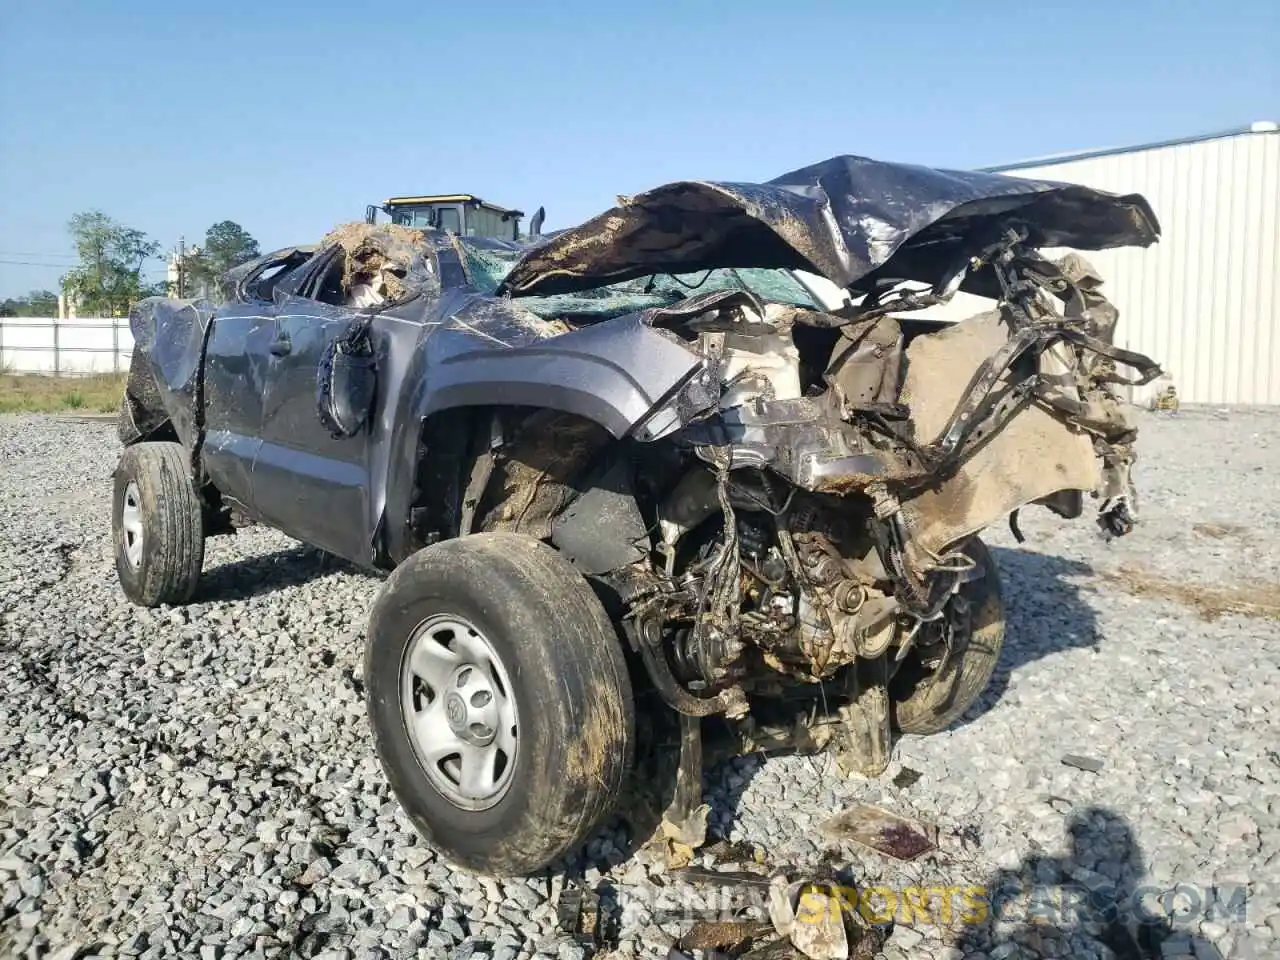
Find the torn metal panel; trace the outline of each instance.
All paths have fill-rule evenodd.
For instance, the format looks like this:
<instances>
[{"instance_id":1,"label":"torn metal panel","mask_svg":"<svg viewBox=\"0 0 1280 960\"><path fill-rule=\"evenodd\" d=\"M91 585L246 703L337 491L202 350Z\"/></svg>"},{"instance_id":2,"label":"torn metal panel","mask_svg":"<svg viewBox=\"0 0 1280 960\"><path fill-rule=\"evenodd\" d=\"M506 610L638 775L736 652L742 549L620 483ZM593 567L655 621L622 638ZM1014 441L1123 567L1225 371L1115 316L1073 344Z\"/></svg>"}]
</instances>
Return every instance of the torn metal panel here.
<instances>
[{"instance_id":1,"label":"torn metal panel","mask_svg":"<svg viewBox=\"0 0 1280 960\"><path fill-rule=\"evenodd\" d=\"M867 321L842 326L840 339L832 353L824 378L828 385L837 391L837 398L846 413L860 410L886 408L899 403L904 359L903 350L905 341L901 323L894 317L880 317Z\"/></svg>"},{"instance_id":2,"label":"torn metal panel","mask_svg":"<svg viewBox=\"0 0 1280 960\"><path fill-rule=\"evenodd\" d=\"M180 439L189 444L194 435L195 405L201 378L206 374L202 366L206 328L213 311L212 305L203 300L173 300L152 298L140 302L131 310L130 325L134 341L134 360L131 365L129 398L133 412L131 419L135 422L157 425L166 418L171 422ZM150 405L159 403L160 411Z\"/></svg>"},{"instance_id":3,"label":"torn metal panel","mask_svg":"<svg viewBox=\"0 0 1280 960\"><path fill-rule=\"evenodd\" d=\"M789 173L763 184L680 181L638 194L578 227L564 231L529 252L504 280L503 288L516 296L565 293L653 274L682 273L720 267L780 267L812 271L845 288L880 269L899 278L933 283L959 254L997 234L1001 225L1015 219L1029 225L1031 246L1097 249L1126 245L1150 245L1160 234L1157 220L1142 196L1120 197L1081 186L974 172L941 170L842 155Z\"/></svg>"},{"instance_id":4,"label":"torn metal panel","mask_svg":"<svg viewBox=\"0 0 1280 960\"><path fill-rule=\"evenodd\" d=\"M117 425L117 431L120 441L127 446L160 435L171 422L147 356L141 350L135 350L132 358L124 392L122 396Z\"/></svg>"},{"instance_id":5,"label":"torn metal panel","mask_svg":"<svg viewBox=\"0 0 1280 960\"><path fill-rule=\"evenodd\" d=\"M1102 479L1090 436L1041 408L1032 404L998 430L947 479L902 503L921 565L928 566L952 544L1010 514L1013 510L1064 489L1094 490ZM973 317L935 335L917 339L908 350L907 372L901 400L910 410L917 438L927 443L939 438L968 383L983 361L996 352L1010 335L1005 317L998 311Z\"/></svg>"}]
</instances>

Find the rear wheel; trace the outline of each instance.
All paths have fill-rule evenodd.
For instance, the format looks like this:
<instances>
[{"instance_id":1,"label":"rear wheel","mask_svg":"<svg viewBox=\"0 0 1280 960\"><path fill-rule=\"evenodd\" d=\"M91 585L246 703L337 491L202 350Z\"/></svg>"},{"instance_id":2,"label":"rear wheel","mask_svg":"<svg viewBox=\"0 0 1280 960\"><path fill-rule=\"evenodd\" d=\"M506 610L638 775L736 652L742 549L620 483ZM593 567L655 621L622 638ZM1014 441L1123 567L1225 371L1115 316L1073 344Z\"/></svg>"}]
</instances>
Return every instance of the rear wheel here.
<instances>
[{"instance_id":1,"label":"rear wheel","mask_svg":"<svg viewBox=\"0 0 1280 960\"><path fill-rule=\"evenodd\" d=\"M927 636L916 644L889 685L896 725L904 733L927 735L944 730L964 714L987 687L1002 650L1005 628L1005 613L998 571L987 547L975 537L963 549L983 570L982 576L965 584L949 602L945 617L938 626L924 625Z\"/></svg>"},{"instance_id":2,"label":"rear wheel","mask_svg":"<svg viewBox=\"0 0 1280 960\"><path fill-rule=\"evenodd\" d=\"M393 573L373 607L366 646L367 707L380 759L394 792L419 832L451 861L484 874L511 875L531 873L580 845L613 809L633 756L634 714L630 682L617 634L589 585L559 553L531 537L486 532L436 544L413 555Z\"/></svg>"},{"instance_id":3,"label":"rear wheel","mask_svg":"<svg viewBox=\"0 0 1280 960\"><path fill-rule=\"evenodd\" d=\"M149 607L187 602L194 594L201 573L204 551L204 532L200 498L192 484L186 451L179 443L151 442L129 446L122 454L114 476L112 524L117 574L124 592L135 603Z\"/></svg>"}]
</instances>

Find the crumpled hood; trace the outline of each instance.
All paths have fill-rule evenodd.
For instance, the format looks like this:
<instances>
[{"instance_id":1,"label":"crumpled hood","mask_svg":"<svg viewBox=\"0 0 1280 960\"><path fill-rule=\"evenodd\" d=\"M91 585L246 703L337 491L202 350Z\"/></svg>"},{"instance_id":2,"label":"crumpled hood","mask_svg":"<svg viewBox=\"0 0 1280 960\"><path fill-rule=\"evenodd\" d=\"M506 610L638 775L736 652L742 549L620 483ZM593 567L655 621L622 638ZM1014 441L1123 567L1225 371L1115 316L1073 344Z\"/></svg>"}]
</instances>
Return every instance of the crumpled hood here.
<instances>
[{"instance_id":1,"label":"crumpled hood","mask_svg":"<svg viewBox=\"0 0 1280 960\"><path fill-rule=\"evenodd\" d=\"M854 287L872 274L935 283L958 258L993 240L999 230L1016 222L1027 226L1032 247L1068 247L1091 250L1154 243L1160 227L1146 200L1138 195L1119 196L1077 185L976 172L957 171L839 156L783 175L763 184L678 181L637 195L577 227L562 231L530 250L508 274L501 289L516 296L566 293L658 273L685 273L717 267L776 267L815 271L842 287Z\"/></svg>"}]
</instances>

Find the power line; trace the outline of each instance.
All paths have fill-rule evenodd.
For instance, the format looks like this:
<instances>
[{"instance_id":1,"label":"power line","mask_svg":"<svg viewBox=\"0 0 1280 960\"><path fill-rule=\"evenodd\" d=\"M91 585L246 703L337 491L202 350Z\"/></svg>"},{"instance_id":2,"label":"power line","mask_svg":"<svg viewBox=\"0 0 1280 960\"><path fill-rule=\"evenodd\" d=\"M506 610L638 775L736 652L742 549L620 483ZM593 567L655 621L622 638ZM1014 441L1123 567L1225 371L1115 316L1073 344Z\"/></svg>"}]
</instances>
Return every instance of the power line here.
<instances>
[{"instance_id":1,"label":"power line","mask_svg":"<svg viewBox=\"0 0 1280 960\"><path fill-rule=\"evenodd\" d=\"M75 264L66 264L44 263L32 261L28 261L4 259L0 259L0 264L34 266L64 270L72 268Z\"/></svg>"},{"instance_id":2,"label":"power line","mask_svg":"<svg viewBox=\"0 0 1280 960\"><path fill-rule=\"evenodd\" d=\"M0 257L38 257L48 259L54 258L59 259L75 260L79 258L76 255L25 251L6 251L0 250Z\"/></svg>"}]
</instances>

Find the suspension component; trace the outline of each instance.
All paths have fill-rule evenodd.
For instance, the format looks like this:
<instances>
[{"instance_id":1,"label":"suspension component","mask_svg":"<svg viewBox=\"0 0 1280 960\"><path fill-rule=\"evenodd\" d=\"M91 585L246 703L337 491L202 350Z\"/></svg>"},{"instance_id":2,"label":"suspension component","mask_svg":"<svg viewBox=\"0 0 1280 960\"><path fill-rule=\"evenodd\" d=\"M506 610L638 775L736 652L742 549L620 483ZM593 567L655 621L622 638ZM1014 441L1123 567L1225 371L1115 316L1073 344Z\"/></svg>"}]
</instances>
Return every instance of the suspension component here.
<instances>
[{"instance_id":1,"label":"suspension component","mask_svg":"<svg viewBox=\"0 0 1280 960\"><path fill-rule=\"evenodd\" d=\"M700 717L723 713L731 717L740 716L747 712L749 706L741 686L729 686L710 698L699 697L682 687L672 672L661 646L662 634L659 622L647 619L641 627L631 620L625 620L623 626L633 645L639 652L649 677L660 696L676 712L687 716Z\"/></svg>"},{"instance_id":2,"label":"suspension component","mask_svg":"<svg viewBox=\"0 0 1280 960\"><path fill-rule=\"evenodd\" d=\"M677 631L672 639L671 654L674 675L690 686L696 684L717 685L729 678L732 672L732 665L744 652L744 644L740 639L712 627L699 636L693 630L686 628Z\"/></svg>"}]
</instances>

